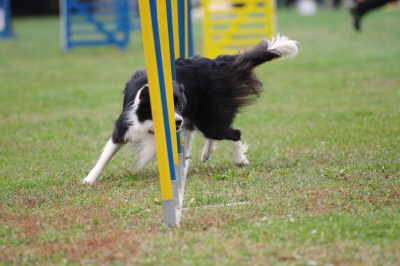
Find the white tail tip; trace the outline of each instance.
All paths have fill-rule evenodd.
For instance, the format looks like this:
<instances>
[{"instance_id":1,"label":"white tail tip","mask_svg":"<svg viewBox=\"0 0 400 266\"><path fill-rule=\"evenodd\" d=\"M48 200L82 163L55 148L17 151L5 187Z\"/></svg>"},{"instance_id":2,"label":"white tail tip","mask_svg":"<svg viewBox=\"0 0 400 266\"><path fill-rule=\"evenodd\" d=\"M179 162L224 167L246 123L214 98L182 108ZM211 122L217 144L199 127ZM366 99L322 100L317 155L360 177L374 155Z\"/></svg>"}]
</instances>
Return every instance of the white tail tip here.
<instances>
[{"instance_id":1,"label":"white tail tip","mask_svg":"<svg viewBox=\"0 0 400 266\"><path fill-rule=\"evenodd\" d=\"M296 56L298 52L297 41L291 40L288 37L284 36L280 36L279 33L276 37L271 40L267 40L268 42L268 50L278 53L282 58L287 59L285 58L290 59Z\"/></svg>"}]
</instances>

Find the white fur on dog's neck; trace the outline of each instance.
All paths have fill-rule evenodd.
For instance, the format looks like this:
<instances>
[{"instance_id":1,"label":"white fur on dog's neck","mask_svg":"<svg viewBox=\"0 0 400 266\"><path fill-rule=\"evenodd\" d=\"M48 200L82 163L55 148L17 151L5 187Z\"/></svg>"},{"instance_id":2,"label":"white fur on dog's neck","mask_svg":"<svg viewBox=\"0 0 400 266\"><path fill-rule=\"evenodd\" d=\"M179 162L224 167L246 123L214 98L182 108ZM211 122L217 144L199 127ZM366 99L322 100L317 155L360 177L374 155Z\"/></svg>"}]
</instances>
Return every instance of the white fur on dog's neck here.
<instances>
[{"instance_id":1,"label":"white fur on dog's neck","mask_svg":"<svg viewBox=\"0 0 400 266\"><path fill-rule=\"evenodd\" d=\"M152 132L154 132L154 124L152 120L147 120L143 122L140 122L136 113L139 107L140 101L140 95L143 89L149 85L146 84L140 88L135 98L127 116L128 121L131 125L128 129L124 137L124 140L133 144L136 159L134 163L135 167L142 168L156 157L156 149L154 136Z\"/></svg>"},{"instance_id":2,"label":"white fur on dog's neck","mask_svg":"<svg viewBox=\"0 0 400 266\"><path fill-rule=\"evenodd\" d=\"M127 116L128 121L131 125L125 135L124 140L127 141L140 141L147 138L147 136L150 132L154 132L154 125L152 120L147 120L143 122L140 122L136 113L139 107L140 101L140 95L143 89L149 85L146 84L140 88L135 98Z\"/></svg>"}]
</instances>

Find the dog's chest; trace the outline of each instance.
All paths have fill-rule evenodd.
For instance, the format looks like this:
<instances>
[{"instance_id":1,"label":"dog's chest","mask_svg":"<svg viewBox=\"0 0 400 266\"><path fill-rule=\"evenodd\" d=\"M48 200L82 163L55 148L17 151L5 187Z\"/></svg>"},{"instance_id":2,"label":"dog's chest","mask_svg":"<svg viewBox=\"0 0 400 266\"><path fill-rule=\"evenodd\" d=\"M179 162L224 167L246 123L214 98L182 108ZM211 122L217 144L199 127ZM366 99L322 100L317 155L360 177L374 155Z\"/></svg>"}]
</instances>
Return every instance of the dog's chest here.
<instances>
[{"instance_id":1,"label":"dog's chest","mask_svg":"<svg viewBox=\"0 0 400 266\"><path fill-rule=\"evenodd\" d=\"M125 141L132 142L140 142L145 141L150 139L154 139L154 130L153 123L150 119L142 123L138 123L130 126L129 127L124 137Z\"/></svg>"}]
</instances>

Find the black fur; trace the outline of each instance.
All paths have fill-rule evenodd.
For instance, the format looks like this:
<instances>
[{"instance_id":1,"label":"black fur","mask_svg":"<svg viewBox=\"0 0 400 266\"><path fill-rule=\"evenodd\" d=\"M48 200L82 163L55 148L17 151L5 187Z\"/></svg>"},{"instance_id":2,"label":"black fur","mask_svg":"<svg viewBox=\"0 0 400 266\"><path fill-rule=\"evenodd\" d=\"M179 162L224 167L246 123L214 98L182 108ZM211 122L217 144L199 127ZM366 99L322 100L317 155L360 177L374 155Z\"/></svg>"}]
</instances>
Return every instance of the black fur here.
<instances>
[{"instance_id":1,"label":"black fur","mask_svg":"<svg viewBox=\"0 0 400 266\"><path fill-rule=\"evenodd\" d=\"M234 120L241 107L251 104L257 99L262 91L262 83L257 79L253 69L257 66L263 63L282 56L273 51L267 50L267 42L263 41L253 49L245 52L233 55L221 55L214 59L210 59L198 56L190 58L181 58L176 60L176 64L177 82L183 85L185 89L184 94L187 100L187 104L183 110L184 127L189 130L194 130L195 126L206 138L216 140L231 140L235 141L240 140L241 134L239 130L230 128ZM138 70L133 75L126 85L124 103L123 107L127 108L129 103L134 100L136 93L143 85L147 83L147 75L145 70ZM116 142L120 142L128 127L122 116L117 120L116 125L117 136L113 138ZM146 104L143 108L143 115L144 119L151 119L150 106L149 100L146 100Z\"/></svg>"}]
</instances>

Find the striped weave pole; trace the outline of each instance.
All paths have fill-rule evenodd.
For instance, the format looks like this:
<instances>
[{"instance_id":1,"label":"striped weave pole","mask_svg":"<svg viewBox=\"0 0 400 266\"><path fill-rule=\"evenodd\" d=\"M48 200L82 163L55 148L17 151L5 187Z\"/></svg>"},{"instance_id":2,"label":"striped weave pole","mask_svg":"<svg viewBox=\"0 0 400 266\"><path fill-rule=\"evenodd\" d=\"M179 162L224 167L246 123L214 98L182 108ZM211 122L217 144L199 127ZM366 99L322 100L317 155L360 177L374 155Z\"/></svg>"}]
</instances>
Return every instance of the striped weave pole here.
<instances>
[{"instance_id":1,"label":"striped weave pole","mask_svg":"<svg viewBox=\"0 0 400 266\"><path fill-rule=\"evenodd\" d=\"M174 18L175 52L177 58L182 57L189 57L193 56L192 24L191 23L191 0L176 0L174 14ZM191 137L181 134L183 135L178 135L178 140L180 144L179 151L181 175L180 183L179 196L180 201L179 206L180 208L183 206L184 192L187 174L190 162L190 158L186 158L189 153ZM177 216L179 220L182 214L182 209L177 209Z\"/></svg>"},{"instance_id":2,"label":"striped weave pole","mask_svg":"<svg viewBox=\"0 0 400 266\"><path fill-rule=\"evenodd\" d=\"M167 14L167 0L139 0L139 7L145 53L149 87L154 128L159 170L161 192L164 218L164 223L169 226L173 226L177 224L175 209L176 205L171 180L175 180L176 176L174 164L178 164L177 143L175 131L173 95L171 61L170 40L169 36Z\"/></svg>"},{"instance_id":3,"label":"striped weave pole","mask_svg":"<svg viewBox=\"0 0 400 266\"><path fill-rule=\"evenodd\" d=\"M175 29L178 29L174 32L176 41L175 44L175 52L177 55L177 57L191 57L194 55L193 48L192 26L191 19L191 0L177 0L176 12L175 16L177 19ZM187 169L188 165L186 165L185 155L188 151L190 147L190 139L182 135L182 146L184 150L180 150L180 153L182 160L183 167Z\"/></svg>"}]
</instances>

